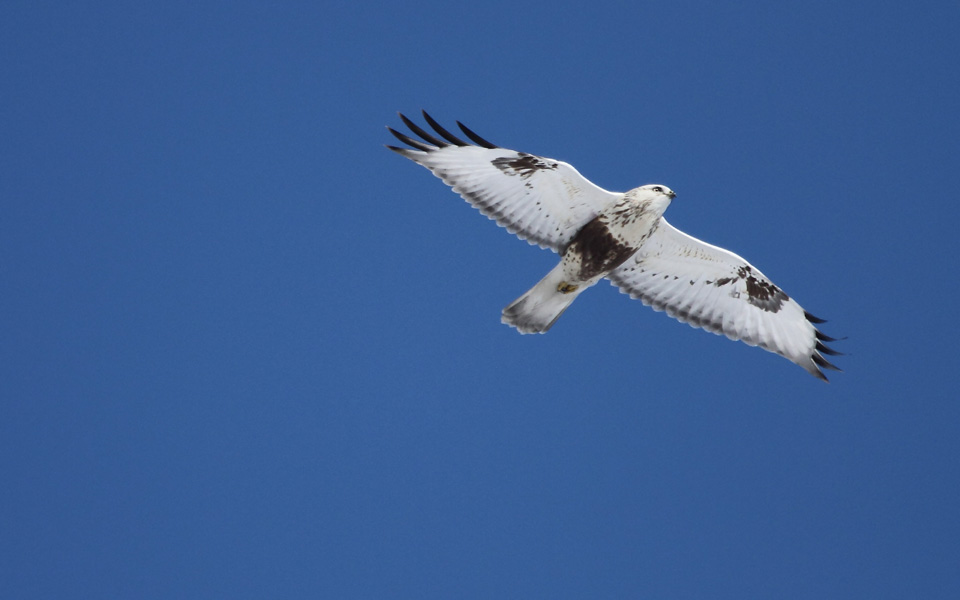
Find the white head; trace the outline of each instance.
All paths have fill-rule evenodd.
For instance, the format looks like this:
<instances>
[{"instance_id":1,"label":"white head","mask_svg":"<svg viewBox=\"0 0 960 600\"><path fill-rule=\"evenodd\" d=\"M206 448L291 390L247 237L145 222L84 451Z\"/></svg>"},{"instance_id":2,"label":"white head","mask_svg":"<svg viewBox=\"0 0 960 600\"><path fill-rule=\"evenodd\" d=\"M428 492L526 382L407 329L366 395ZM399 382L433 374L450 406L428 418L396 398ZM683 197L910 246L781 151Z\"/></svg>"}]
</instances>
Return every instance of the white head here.
<instances>
[{"instance_id":1,"label":"white head","mask_svg":"<svg viewBox=\"0 0 960 600\"><path fill-rule=\"evenodd\" d=\"M644 192L643 196L655 195L654 196L662 195L667 197L668 201L674 199L676 195L671 189L663 185L657 184L648 184L635 189Z\"/></svg>"},{"instance_id":2,"label":"white head","mask_svg":"<svg viewBox=\"0 0 960 600\"><path fill-rule=\"evenodd\" d=\"M627 197L638 203L649 207L661 214L664 212L676 195L671 189L663 185L657 184L650 184L635 188L627 193Z\"/></svg>"}]
</instances>

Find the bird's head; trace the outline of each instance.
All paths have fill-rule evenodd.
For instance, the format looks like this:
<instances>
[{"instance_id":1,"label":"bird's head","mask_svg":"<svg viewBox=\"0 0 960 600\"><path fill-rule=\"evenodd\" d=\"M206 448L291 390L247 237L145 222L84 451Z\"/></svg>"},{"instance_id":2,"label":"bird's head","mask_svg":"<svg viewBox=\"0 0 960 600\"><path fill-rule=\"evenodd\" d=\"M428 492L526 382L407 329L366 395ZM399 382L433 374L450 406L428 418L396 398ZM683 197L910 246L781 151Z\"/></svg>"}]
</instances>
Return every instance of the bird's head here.
<instances>
[{"instance_id":1,"label":"bird's head","mask_svg":"<svg viewBox=\"0 0 960 600\"><path fill-rule=\"evenodd\" d=\"M676 195L670 188L660 184L649 184L631 190L628 194L634 201L651 205L661 213L667 208Z\"/></svg>"},{"instance_id":2,"label":"bird's head","mask_svg":"<svg viewBox=\"0 0 960 600\"><path fill-rule=\"evenodd\" d=\"M663 185L657 184L649 184L637 188L637 191L643 193L641 194L647 197L654 196L666 196L668 200L673 200L677 195L669 188Z\"/></svg>"}]
</instances>

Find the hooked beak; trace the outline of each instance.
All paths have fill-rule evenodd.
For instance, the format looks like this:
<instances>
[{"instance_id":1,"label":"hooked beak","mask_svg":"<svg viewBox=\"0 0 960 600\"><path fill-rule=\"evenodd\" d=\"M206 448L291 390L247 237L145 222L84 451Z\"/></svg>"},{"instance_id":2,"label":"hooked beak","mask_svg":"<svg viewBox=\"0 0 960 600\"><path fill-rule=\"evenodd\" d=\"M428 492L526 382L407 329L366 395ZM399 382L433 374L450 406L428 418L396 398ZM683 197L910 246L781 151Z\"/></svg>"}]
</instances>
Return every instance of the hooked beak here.
<instances>
[{"instance_id":1,"label":"hooked beak","mask_svg":"<svg viewBox=\"0 0 960 600\"><path fill-rule=\"evenodd\" d=\"M671 190L667 195L672 200L676 197L676 193L675 192Z\"/></svg>"}]
</instances>

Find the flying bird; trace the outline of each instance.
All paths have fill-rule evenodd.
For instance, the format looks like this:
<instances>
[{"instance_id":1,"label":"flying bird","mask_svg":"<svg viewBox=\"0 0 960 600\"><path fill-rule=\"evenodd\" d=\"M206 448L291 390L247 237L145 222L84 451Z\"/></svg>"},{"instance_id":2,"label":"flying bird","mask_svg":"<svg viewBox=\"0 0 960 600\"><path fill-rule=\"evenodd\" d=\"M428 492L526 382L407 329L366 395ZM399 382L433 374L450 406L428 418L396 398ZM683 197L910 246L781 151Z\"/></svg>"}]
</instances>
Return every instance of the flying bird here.
<instances>
[{"instance_id":1,"label":"flying bird","mask_svg":"<svg viewBox=\"0 0 960 600\"><path fill-rule=\"evenodd\" d=\"M417 139L388 127L389 131L409 148L386 147L430 170L479 211L520 238L560 254L560 261L543 279L502 311L502 322L524 333L545 333L577 297L604 277L626 294L685 323L781 355L826 382L823 369L840 370L823 356L841 354L825 345L836 340L821 333L815 326L824 322L809 313L758 270L740 256L687 235L670 225L662 216L677 194L663 184L648 184L623 193L605 191L581 175L572 165L558 160L498 147L457 122L468 142L449 132L424 111L422 115L434 132L427 131L401 113L400 118Z\"/></svg>"}]
</instances>

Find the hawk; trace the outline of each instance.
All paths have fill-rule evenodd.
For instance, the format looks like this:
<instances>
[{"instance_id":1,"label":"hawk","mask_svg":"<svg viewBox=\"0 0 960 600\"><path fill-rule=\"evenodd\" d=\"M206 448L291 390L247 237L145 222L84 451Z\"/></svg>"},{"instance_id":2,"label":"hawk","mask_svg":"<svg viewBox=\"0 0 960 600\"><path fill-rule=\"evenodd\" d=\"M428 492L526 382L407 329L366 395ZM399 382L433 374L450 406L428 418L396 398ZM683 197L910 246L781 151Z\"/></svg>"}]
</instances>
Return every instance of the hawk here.
<instances>
[{"instance_id":1,"label":"hawk","mask_svg":"<svg viewBox=\"0 0 960 600\"><path fill-rule=\"evenodd\" d=\"M650 183L620 194L604 190L583 177L572 165L558 160L498 147L457 122L470 143L449 132L424 111L422 115L434 132L429 132L402 114L398 117L419 140L388 127L392 134L409 148L386 147L430 170L479 211L520 238L558 253L561 261L540 282L502 310L502 322L524 333L545 333L579 295L605 277L626 294L685 323L781 355L826 382L823 369L840 370L823 357L841 354L825 345L836 340L821 333L815 325L825 322L809 313L758 270L740 256L687 235L670 225L662 216L677 194L664 185Z\"/></svg>"}]
</instances>

